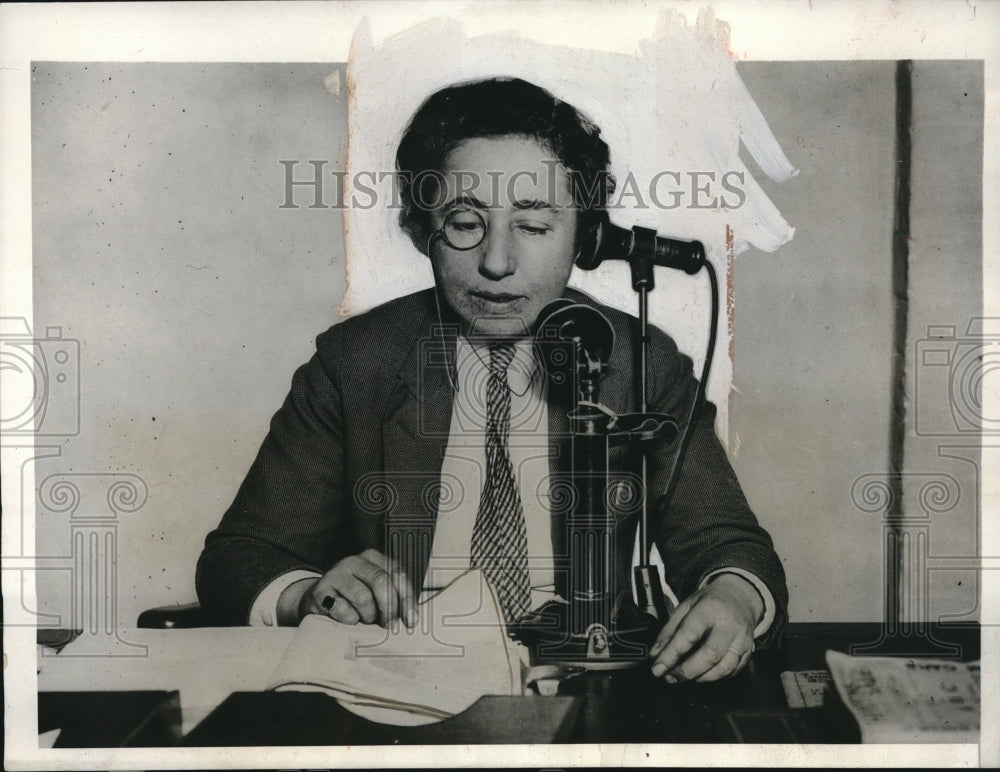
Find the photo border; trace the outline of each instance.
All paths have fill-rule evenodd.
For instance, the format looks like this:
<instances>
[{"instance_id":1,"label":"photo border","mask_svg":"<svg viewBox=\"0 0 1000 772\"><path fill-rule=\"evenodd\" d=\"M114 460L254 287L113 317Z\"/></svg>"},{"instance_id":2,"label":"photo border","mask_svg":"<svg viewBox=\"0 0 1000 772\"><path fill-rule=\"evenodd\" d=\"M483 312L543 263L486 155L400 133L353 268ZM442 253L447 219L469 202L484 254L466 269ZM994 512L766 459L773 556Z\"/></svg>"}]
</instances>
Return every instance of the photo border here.
<instances>
[{"instance_id":1,"label":"photo border","mask_svg":"<svg viewBox=\"0 0 1000 772\"><path fill-rule=\"evenodd\" d=\"M470 34L500 30L554 44L584 45L609 51L632 51L637 40L651 33L658 13L673 6L692 22L705 2L677 2L657 6L623 3L581 6L571 2L511 3L408 2L264 3L33 5L0 6L0 167L5 175L0 191L0 301L4 315L32 319L30 65L32 61L131 61L340 62L348 60L352 36L362 23L369 25L374 43L442 13L463 19ZM997 4L912 2L762 3L712 2L716 17L730 25L733 56L742 61L869 59L984 59L985 69L983 288L983 316L999 316L1000 203L997 152L1000 69L1000 8ZM37 751L34 628L5 628L5 735L7 768L46 769L261 767L293 767L492 765L534 766L708 764L733 765L734 747L671 745L666 762L661 751L648 758L649 746L478 746L470 753L460 748L357 747L348 749L304 748L61 750ZM1000 578L994 570L982 572L983 725L981 746L738 746L740 765L855 765L891 763L905 766L1000 763L1000 700L997 655L1000 650ZM983 513L993 512L1000 501L1000 475L985 470L981 495ZM1000 554L1000 522L982 517L984 554ZM994 391L983 395L986 414L997 415L1000 396ZM3 474L3 501L8 502L14 475ZM25 572L26 593L33 596L32 572ZM22 537L32 543L35 534L27 521ZM23 484L33 490L35 476L27 469ZM4 517L4 555L10 530ZM4 597L13 578L4 572Z\"/></svg>"}]
</instances>

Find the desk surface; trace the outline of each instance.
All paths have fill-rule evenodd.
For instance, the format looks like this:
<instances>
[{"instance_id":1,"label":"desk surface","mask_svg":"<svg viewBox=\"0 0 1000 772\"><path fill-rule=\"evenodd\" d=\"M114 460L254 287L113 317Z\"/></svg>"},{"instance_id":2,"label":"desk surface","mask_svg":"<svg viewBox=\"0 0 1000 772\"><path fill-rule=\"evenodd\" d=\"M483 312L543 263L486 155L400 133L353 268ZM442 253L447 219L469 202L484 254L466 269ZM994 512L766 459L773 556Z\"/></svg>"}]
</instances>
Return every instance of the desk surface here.
<instances>
[{"instance_id":1,"label":"desk surface","mask_svg":"<svg viewBox=\"0 0 1000 772\"><path fill-rule=\"evenodd\" d=\"M236 692L184 737L181 744L198 746L578 742L590 743L753 742L859 742L859 730L838 699L821 708L789 710L780 680L782 671L825 669L824 655L828 648L854 654L920 656L971 661L980 658L979 625L931 626L887 632L880 624L789 624L782 648L757 653L750 667L734 679L716 683L668 685L651 677L647 668L580 675L561 683L558 697L488 697L460 716L431 726L406 728L375 724L352 715L325 694L255 692ZM40 705L58 697L40 695Z\"/></svg>"}]
</instances>

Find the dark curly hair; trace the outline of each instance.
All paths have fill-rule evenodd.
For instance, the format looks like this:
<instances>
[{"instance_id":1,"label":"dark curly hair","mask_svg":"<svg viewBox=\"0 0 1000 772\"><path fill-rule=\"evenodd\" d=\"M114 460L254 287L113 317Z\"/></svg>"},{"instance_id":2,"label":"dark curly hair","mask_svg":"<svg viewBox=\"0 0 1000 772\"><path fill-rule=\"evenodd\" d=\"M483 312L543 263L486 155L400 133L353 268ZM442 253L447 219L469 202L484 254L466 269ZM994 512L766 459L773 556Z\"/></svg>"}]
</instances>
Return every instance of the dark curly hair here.
<instances>
[{"instance_id":1,"label":"dark curly hair","mask_svg":"<svg viewBox=\"0 0 1000 772\"><path fill-rule=\"evenodd\" d=\"M521 79L499 77L451 85L439 90L426 99L413 116L401 139L396 156L397 178L402 208L399 218L400 225L420 251L424 251L431 232L429 208L420 202L435 201L440 175L448 154L467 139L512 136L530 137L545 147L568 170L573 199L580 211L576 236L578 243L606 217L607 202L614 190L615 181L609 170L610 150L600 135L600 129L571 105L558 99L545 89Z\"/></svg>"}]
</instances>

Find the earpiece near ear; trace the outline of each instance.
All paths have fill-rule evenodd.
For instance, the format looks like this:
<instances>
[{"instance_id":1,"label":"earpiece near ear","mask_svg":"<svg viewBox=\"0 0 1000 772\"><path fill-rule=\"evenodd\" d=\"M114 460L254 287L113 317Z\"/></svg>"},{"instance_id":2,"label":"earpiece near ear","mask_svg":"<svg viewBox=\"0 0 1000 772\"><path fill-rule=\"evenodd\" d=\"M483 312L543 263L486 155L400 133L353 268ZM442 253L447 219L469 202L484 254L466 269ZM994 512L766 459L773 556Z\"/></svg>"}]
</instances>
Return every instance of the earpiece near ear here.
<instances>
[{"instance_id":1,"label":"earpiece near ear","mask_svg":"<svg viewBox=\"0 0 1000 772\"><path fill-rule=\"evenodd\" d=\"M601 260L598 253L601 241L602 230L602 223L598 221L588 228L582 239L574 262L576 266L583 270L592 270L600 264Z\"/></svg>"},{"instance_id":2,"label":"earpiece near ear","mask_svg":"<svg viewBox=\"0 0 1000 772\"><path fill-rule=\"evenodd\" d=\"M422 254L429 259L431 256L431 250L434 240L440 235L439 231L432 231L425 241L419 242L414 238L414 243Z\"/></svg>"}]
</instances>

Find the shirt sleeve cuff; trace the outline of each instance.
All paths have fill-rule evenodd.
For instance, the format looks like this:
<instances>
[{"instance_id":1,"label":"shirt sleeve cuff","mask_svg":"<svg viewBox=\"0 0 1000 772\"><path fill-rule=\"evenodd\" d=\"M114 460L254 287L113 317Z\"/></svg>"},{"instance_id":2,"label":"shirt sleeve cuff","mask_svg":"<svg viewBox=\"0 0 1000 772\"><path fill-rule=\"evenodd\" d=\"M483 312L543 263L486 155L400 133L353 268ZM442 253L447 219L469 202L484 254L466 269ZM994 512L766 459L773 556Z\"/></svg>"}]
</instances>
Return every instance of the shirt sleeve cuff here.
<instances>
[{"instance_id":1,"label":"shirt sleeve cuff","mask_svg":"<svg viewBox=\"0 0 1000 772\"><path fill-rule=\"evenodd\" d=\"M701 583L702 587L716 576L726 573L736 574L751 583L757 591L763 601L764 607L763 617L754 630L753 635L754 639L761 637L769 630L774 621L776 613L776 605L772 593L760 578L750 572L737 568L723 568L712 572L705 577Z\"/></svg>"},{"instance_id":2,"label":"shirt sleeve cuff","mask_svg":"<svg viewBox=\"0 0 1000 772\"><path fill-rule=\"evenodd\" d=\"M319 573L302 569L296 569L280 576L265 587L263 591L258 595L251 607L248 622L249 626L277 626L277 609L278 601L282 592L293 583L302 579L321 577Z\"/></svg>"}]
</instances>

